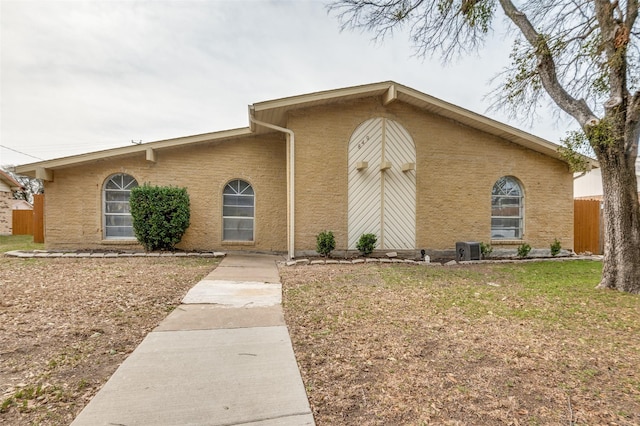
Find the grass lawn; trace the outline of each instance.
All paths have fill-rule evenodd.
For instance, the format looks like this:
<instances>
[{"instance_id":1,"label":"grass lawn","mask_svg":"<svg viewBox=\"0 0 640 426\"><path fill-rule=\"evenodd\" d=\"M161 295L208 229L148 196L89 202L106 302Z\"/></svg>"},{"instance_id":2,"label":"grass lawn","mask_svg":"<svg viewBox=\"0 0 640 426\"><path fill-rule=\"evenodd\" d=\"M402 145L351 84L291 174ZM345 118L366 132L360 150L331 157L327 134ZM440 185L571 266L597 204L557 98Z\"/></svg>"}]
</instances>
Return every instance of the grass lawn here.
<instances>
[{"instance_id":1,"label":"grass lawn","mask_svg":"<svg viewBox=\"0 0 640 426\"><path fill-rule=\"evenodd\" d=\"M555 425L640 425L640 298L634 295L594 289L600 278L602 263L591 261L546 262L435 267L398 265L325 265L282 268L283 298L286 319L316 421L320 425L348 424Z\"/></svg>"},{"instance_id":2,"label":"grass lawn","mask_svg":"<svg viewBox=\"0 0 640 426\"><path fill-rule=\"evenodd\" d=\"M0 253L16 250L31 250L44 249L44 244L37 244L33 242L33 235L0 235Z\"/></svg>"},{"instance_id":3,"label":"grass lawn","mask_svg":"<svg viewBox=\"0 0 640 426\"><path fill-rule=\"evenodd\" d=\"M153 329L176 307L189 289L217 266L219 259L203 258L172 258L56 259L21 259L0 256L0 425L68 425L141 341Z\"/></svg>"}]
</instances>

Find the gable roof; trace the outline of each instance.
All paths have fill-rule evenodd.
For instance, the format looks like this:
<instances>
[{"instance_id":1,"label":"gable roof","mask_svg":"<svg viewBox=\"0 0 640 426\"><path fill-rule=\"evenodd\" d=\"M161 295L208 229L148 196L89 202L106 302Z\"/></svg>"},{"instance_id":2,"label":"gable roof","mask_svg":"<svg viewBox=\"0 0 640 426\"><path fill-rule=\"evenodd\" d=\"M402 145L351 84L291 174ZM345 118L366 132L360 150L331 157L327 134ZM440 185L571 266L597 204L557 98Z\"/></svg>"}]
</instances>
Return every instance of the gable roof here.
<instances>
[{"instance_id":1,"label":"gable roof","mask_svg":"<svg viewBox=\"0 0 640 426\"><path fill-rule=\"evenodd\" d=\"M381 97L384 105L399 101L412 105L419 109L452 119L470 127L506 140L551 157L564 161L558 153L558 145L518 129L392 81L376 83L318 92L256 103L249 106L250 118L281 127L286 127L288 112L298 109L344 102L371 97ZM190 144L217 142L253 135L273 132L273 130L257 123L250 119L250 127L171 139L94 152L17 166L16 172L34 176L38 170L63 168L101 159L146 152L147 158L153 157L153 151L168 148L172 148ZM585 156L590 167L598 167L598 162Z\"/></svg>"},{"instance_id":2,"label":"gable roof","mask_svg":"<svg viewBox=\"0 0 640 426\"><path fill-rule=\"evenodd\" d=\"M257 120L285 127L287 118L287 113L291 110L342 102L376 96L381 96L385 105L398 101L414 106L422 110L446 117L471 127L557 159L564 161L558 152L559 145L511 126L492 119L397 83L392 81L377 83L313 93L257 103L250 106L250 112ZM591 167L598 167L598 161L585 157ZM265 131L252 123L251 128L259 133Z\"/></svg>"}]
</instances>

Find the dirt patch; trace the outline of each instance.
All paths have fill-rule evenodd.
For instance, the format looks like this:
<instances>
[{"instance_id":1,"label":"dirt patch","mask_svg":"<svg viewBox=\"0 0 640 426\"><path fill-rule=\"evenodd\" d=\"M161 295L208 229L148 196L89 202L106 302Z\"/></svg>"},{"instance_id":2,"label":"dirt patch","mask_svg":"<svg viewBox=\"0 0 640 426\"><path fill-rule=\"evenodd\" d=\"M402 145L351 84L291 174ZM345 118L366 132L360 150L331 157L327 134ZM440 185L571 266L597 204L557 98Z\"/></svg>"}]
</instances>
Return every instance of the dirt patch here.
<instances>
[{"instance_id":1,"label":"dirt patch","mask_svg":"<svg viewBox=\"0 0 640 426\"><path fill-rule=\"evenodd\" d=\"M69 424L147 334L178 305L187 291L219 263L217 259L175 258L63 259L22 259L0 258L0 404L0 423L15 425L50 425Z\"/></svg>"},{"instance_id":2,"label":"dirt patch","mask_svg":"<svg viewBox=\"0 0 640 426\"><path fill-rule=\"evenodd\" d=\"M353 424L364 425L395 424L428 425L542 425L555 424L578 425L640 425L640 342L638 338L640 306L638 297L594 290L595 283L576 284L575 294L563 295L570 290L556 291L551 284L542 289L521 281L521 276L548 273L547 269L575 267L562 265L541 269L541 265L473 265L448 268L396 265L322 265L316 266L282 268L285 316L317 425ZM543 276L540 281L554 281L553 276ZM558 275L570 275L568 270Z\"/></svg>"}]
</instances>

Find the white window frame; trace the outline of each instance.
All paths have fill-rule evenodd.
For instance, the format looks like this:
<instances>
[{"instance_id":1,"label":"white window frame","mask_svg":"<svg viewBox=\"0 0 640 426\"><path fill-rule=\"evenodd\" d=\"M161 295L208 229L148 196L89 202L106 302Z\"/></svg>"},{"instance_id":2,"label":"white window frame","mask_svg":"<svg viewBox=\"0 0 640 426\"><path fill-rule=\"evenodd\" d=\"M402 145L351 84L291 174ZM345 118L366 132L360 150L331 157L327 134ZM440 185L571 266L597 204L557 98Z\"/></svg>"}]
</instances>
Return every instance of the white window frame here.
<instances>
[{"instance_id":1,"label":"white window frame","mask_svg":"<svg viewBox=\"0 0 640 426\"><path fill-rule=\"evenodd\" d=\"M124 201L107 201L107 192L128 192L130 197L131 189L138 186L138 182L133 176L126 173L116 173L105 179L102 189L102 208L103 238L106 240L136 240L136 238L133 230L133 226L131 226L131 235L126 236L112 235L108 235L108 229L112 227L108 225L108 217L125 216L131 216L129 208L123 213L108 212L107 203L124 203ZM132 180L125 185L122 179L125 176L130 177ZM117 189L111 189L106 187L112 182L119 187ZM121 183L116 181L116 179L120 178Z\"/></svg>"},{"instance_id":2,"label":"white window frame","mask_svg":"<svg viewBox=\"0 0 640 426\"><path fill-rule=\"evenodd\" d=\"M512 176L502 176L493 184L491 195L491 240L516 240L520 241L524 239L524 233L525 215L524 211L525 203L525 196L522 183L516 178ZM494 202L498 198L502 198L514 200L518 199L518 215L502 216L494 216L493 212ZM519 226L516 228L494 228L493 223L494 219L518 219ZM519 236L494 236L494 232L497 232L501 230L513 230L517 234L519 230ZM517 193L514 193L511 189L507 192L503 191L507 184L507 180L510 183L512 188L517 186ZM500 187L502 193L496 194L496 188L501 182L505 182Z\"/></svg>"},{"instance_id":3,"label":"white window frame","mask_svg":"<svg viewBox=\"0 0 640 426\"><path fill-rule=\"evenodd\" d=\"M256 202L255 191L250 182L242 179L233 179L225 184L222 195L222 242L255 242L255 210ZM250 238L227 238L227 220L251 221L251 233ZM231 208L251 208L252 212L252 216L244 215L225 215L225 207ZM246 198L247 202L251 198L251 204L227 204L227 196ZM241 187L242 184L247 186Z\"/></svg>"}]
</instances>

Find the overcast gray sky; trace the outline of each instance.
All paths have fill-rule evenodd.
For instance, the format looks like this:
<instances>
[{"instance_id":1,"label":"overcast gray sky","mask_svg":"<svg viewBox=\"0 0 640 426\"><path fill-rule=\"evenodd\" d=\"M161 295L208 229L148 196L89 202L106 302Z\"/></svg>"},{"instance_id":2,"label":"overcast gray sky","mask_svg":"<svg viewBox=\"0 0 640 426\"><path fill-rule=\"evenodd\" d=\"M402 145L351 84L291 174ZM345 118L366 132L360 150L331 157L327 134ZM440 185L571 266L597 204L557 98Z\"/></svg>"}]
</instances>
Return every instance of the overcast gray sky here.
<instances>
[{"instance_id":1,"label":"overcast gray sky","mask_svg":"<svg viewBox=\"0 0 640 426\"><path fill-rule=\"evenodd\" d=\"M414 58L407 35L399 32L381 44L371 43L372 33L340 32L337 17L327 14L326 1L224 0L18 1L0 0L1 85L0 100L0 165L21 164L132 144L131 140L146 142L248 126L247 104L313 92L389 80L397 82L484 115L490 102L482 98L492 89L489 80L507 64L511 43L504 31L498 30L479 57L467 57L443 68L439 60ZM556 124L547 113L531 127L506 119L506 114L490 113L492 117L557 143L571 124L569 120Z\"/></svg>"}]
</instances>

